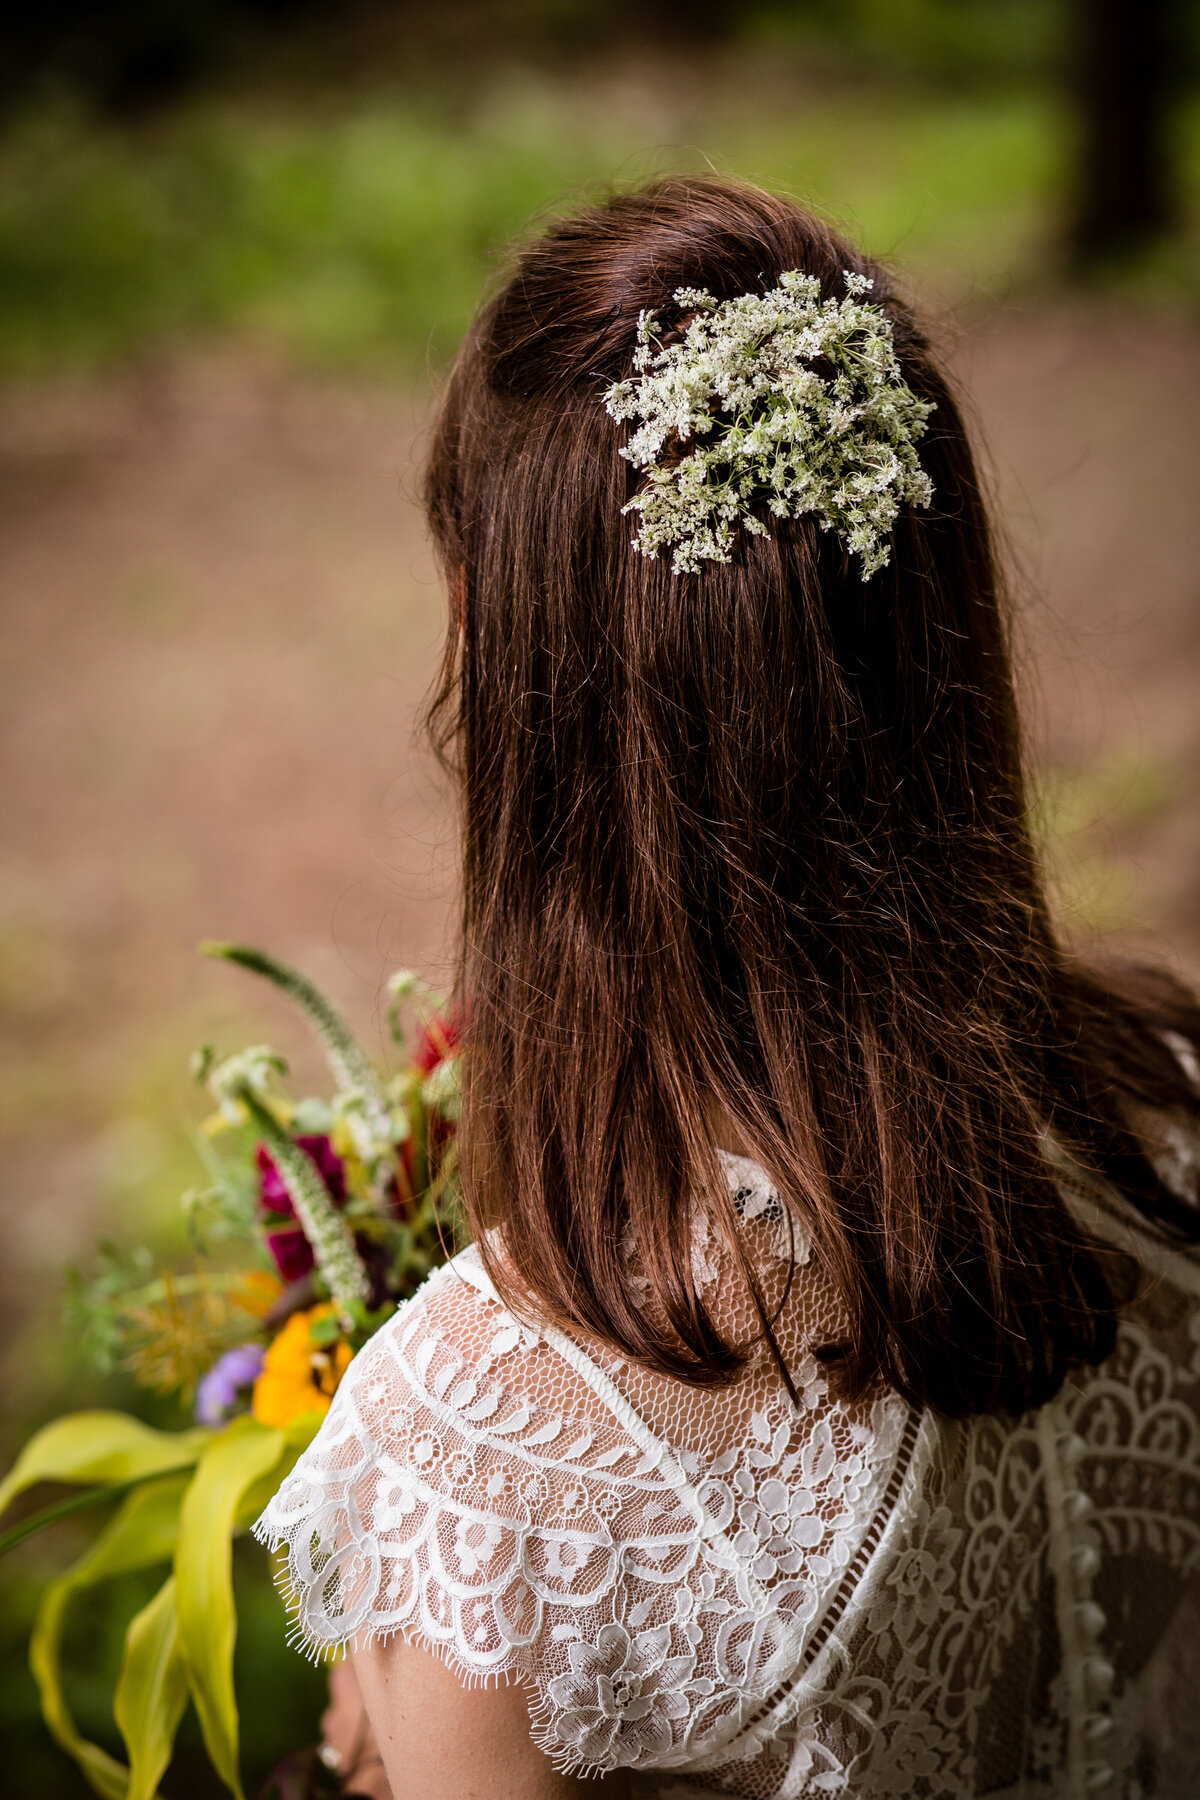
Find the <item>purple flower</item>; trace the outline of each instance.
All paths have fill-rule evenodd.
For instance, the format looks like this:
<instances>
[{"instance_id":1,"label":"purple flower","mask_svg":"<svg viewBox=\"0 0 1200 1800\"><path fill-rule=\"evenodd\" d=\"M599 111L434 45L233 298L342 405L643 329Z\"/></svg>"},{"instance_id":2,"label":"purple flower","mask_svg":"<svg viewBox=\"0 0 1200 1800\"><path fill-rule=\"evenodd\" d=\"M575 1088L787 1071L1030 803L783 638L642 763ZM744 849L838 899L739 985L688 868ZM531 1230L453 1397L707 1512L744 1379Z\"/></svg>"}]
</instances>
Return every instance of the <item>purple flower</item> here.
<instances>
[{"instance_id":1,"label":"purple flower","mask_svg":"<svg viewBox=\"0 0 1200 1800\"><path fill-rule=\"evenodd\" d=\"M285 1283L291 1283L308 1274L314 1266L313 1252L295 1215L294 1206L277 1166L264 1146L258 1145L256 1155L260 1176L260 1202L263 1211L278 1228L266 1232L267 1244ZM345 1168L327 1135L299 1135L295 1141L313 1161L335 1204L343 1205L346 1195Z\"/></svg>"},{"instance_id":2,"label":"purple flower","mask_svg":"<svg viewBox=\"0 0 1200 1800\"><path fill-rule=\"evenodd\" d=\"M261 1344L247 1343L236 1347L225 1353L202 1378L198 1386L195 1404L195 1417L200 1424L216 1427L222 1425L234 1413L241 1410L262 1368L266 1350Z\"/></svg>"}]
</instances>

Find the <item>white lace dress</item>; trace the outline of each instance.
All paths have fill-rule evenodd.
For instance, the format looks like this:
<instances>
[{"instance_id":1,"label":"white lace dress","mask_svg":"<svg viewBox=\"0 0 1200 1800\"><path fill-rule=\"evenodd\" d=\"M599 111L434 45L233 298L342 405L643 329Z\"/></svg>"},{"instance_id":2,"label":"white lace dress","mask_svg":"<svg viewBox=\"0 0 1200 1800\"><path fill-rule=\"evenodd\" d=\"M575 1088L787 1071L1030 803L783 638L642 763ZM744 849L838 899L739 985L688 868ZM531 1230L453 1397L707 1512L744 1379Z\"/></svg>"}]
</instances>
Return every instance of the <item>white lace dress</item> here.
<instances>
[{"instance_id":1,"label":"white lace dress","mask_svg":"<svg viewBox=\"0 0 1200 1800\"><path fill-rule=\"evenodd\" d=\"M729 1390L699 1392L512 1316L470 1249L432 1277L357 1356L316 1439L256 1525L261 1541L286 1549L285 1580L299 1637L315 1651L399 1632L439 1652L465 1682L516 1677L528 1685L535 1740L559 1767L585 1774L630 1767L636 1793L664 1800L979 1796L1183 1800L1200 1794L1200 1256L1149 1248L1115 1198L1063 1185L1095 1230L1138 1247L1148 1277L1107 1364L1074 1377L1058 1400L1032 1416L948 1424L884 1391L856 1407L832 1402L810 1348L837 1330L837 1304L803 1243L792 1244L762 1169L725 1156L751 1250L780 1283L792 1256L799 1261L780 1336L803 1399L795 1410L764 1358ZM701 1242L697 1272L736 1329L716 1244ZM1176 1140L1172 1184L1195 1193L1196 1158Z\"/></svg>"}]
</instances>

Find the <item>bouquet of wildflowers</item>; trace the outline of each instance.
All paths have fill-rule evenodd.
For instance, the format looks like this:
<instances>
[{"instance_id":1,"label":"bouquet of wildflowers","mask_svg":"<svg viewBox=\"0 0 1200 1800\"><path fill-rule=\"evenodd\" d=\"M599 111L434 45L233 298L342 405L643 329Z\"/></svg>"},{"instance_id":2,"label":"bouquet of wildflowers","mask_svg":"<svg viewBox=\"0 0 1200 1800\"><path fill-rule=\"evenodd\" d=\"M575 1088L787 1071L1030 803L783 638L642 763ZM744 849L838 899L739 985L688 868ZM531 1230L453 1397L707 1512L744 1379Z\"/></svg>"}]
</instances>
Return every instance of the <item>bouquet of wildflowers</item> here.
<instances>
[{"instance_id":1,"label":"bouquet of wildflowers","mask_svg":"<svg viewBox=\"0 0 1200 1800\"><path fill-rule=\"evenodd\" d=\"M0 1534L0 1553L67 1513L112 1500L117 1508L83 1556L44 1590L29 1654L48 1728L105 1800L154 1800L188 1700L195 1705L210 1759L230 1792L242 1800L232 1660L236 1633L230 1540L252 1521L312 1438L355 1351L464 1239L455 1179L458 1025L441 1000L408 972L391 978L389 1024L403 1055L399 1072L386 1077L374 1068L333 1006L301 973L262 953L230 944L205 948L273 982L296 1001L322 1039L334 1081L330 1099L289 1097L285 1060L263 1045L220 1059L206 1046L193 1065L215 1106L198 1139L210 1179L183 1197L197 1258L187 1271L157 1269L145 1251L123 1259L109 1247L94 1278L72 1280L72 1320L104 1367L125 1366L148 1389L176 1395L194 1422L175 1432L154 1430L128 1413L93 1411L58 1417L32 1439L0 1487L0 1514L19 1494L41 1482L73 1483L79 1491ZM78 1734L62 1689L60 1655L65 1613L72 1596L96 1582L159 1564L168 1572L155 1597L129 1624L113 1710L130 1758L127 1766ZM404 1041L406 1008L421 1017L415 1044Z\"/></svg>"}]
</instances>

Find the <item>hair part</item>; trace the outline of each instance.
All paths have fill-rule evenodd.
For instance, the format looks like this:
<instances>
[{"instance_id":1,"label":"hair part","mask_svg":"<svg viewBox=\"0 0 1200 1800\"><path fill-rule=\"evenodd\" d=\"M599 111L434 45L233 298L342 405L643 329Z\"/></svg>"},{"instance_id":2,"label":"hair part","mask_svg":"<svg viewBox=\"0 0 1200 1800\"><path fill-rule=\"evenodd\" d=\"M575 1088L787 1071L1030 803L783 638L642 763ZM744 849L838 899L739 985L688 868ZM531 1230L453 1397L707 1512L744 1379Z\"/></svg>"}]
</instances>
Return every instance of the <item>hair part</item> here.
<instances>
[{"instance_id":1,"label":"hair part","mask_svg":"<svg viewBox=\"0 0 1200 1800\"><path fill-rule=\"evenodd\" d=\"M428 513L455 602L431 725L461 784L463 808L463 1197L500 1291L656 1370L702 1385L730 1379L748 1350L723 1339L695 1286L690 1246L698 1191L736 1251L740 1234L711 1149L714 1106L768 1171L844 1300L850 1339L835 1351L841 1391L856 1396L880 1379L949 1415L1032 1406L1056 1392L1070 1367L1108 1354L1123 1289L1069 1214L1041 1148L1046 1133L1125 1192L1166 1234L1200 1236L1200 1220L1163 1188L1124 1117L1126 1100L1200 1111L1200 1100L1158 1033L1168 1026L1196 1039L1200 1012L1175 988L1137 997L1073 966L1055 939L1029 834L1005 617L986 511L960 410L919 329L883 271L794 202L713 179L667 181L590 206L528 245L467 336L442 403L427 480ZM840 295L844 269L872 277L909 387L936 408L919 454L935 490L929 512L902 511L889 566L869 579L813 520L769 521L769 538L742 536L732 562L683 575L633 549L622 509L636 487L602 394L630 371L643 308L671 323L674 290L702 285L720 299L770 287L790 268L818 277L824 296ZM644 1303L622 1248L632 1232L652 1300ZM772 1324L743 1255L768 1343Z\"/></svg>"}]
</instances>

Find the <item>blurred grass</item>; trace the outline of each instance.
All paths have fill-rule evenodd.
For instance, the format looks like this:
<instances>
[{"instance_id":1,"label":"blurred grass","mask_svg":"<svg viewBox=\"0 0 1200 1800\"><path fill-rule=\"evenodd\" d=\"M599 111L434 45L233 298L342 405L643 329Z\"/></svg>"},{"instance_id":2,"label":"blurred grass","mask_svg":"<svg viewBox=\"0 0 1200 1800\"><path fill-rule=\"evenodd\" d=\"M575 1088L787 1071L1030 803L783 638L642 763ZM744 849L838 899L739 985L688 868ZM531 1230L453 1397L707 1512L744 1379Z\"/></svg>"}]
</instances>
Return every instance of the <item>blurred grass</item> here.
<instances>
[{"instance_id":1,"label":"blurred grass","mask_svg":"<svg viewBox=\"0 0 1200 1800\"><path fill-rule=\"evenodd\" d=\"M1034 771L1030 820L1054 911L1069 938L1090 939L1135 931L1145 910L1145 895L1133 860L1112 855L1113 839L1137 834L1165 819L1178 802L1179 772L1145 754L1140 746L1117 746L1086 765L1069 768L1050 765Z\"/></svg>"},{"instance_id":2,"label":"blurred grass","mask_svg":"<svg viewBox=\"0 0 1200 1800\"><path fill-rule=\"evenodd\" d=\"M100 127L65 106L43 107L11 126L0 146L0 374L12 378L109 365L154 348L231 334L264 338L304 365L411 369L451 353L501 248L532 216L554 212L597 183L634 180L668 169L726 171L810 197L867 243L952 298L1039 278L1052 262L1055 221L1065 203L1072 135L1061 103L1050 91L992 91L956 98L893 87L813 91L783 79L755 81L755 66L716 86L614 80L574 91L518 77L459 117L426 101L372 97L304 110L208 101L136 133ZM1180 127L1184 185L1193 192L1200 163L1200 116L1193 108ZM1194 231L1172 259L1191 287Z\"/></svg>"}]
</instances>

